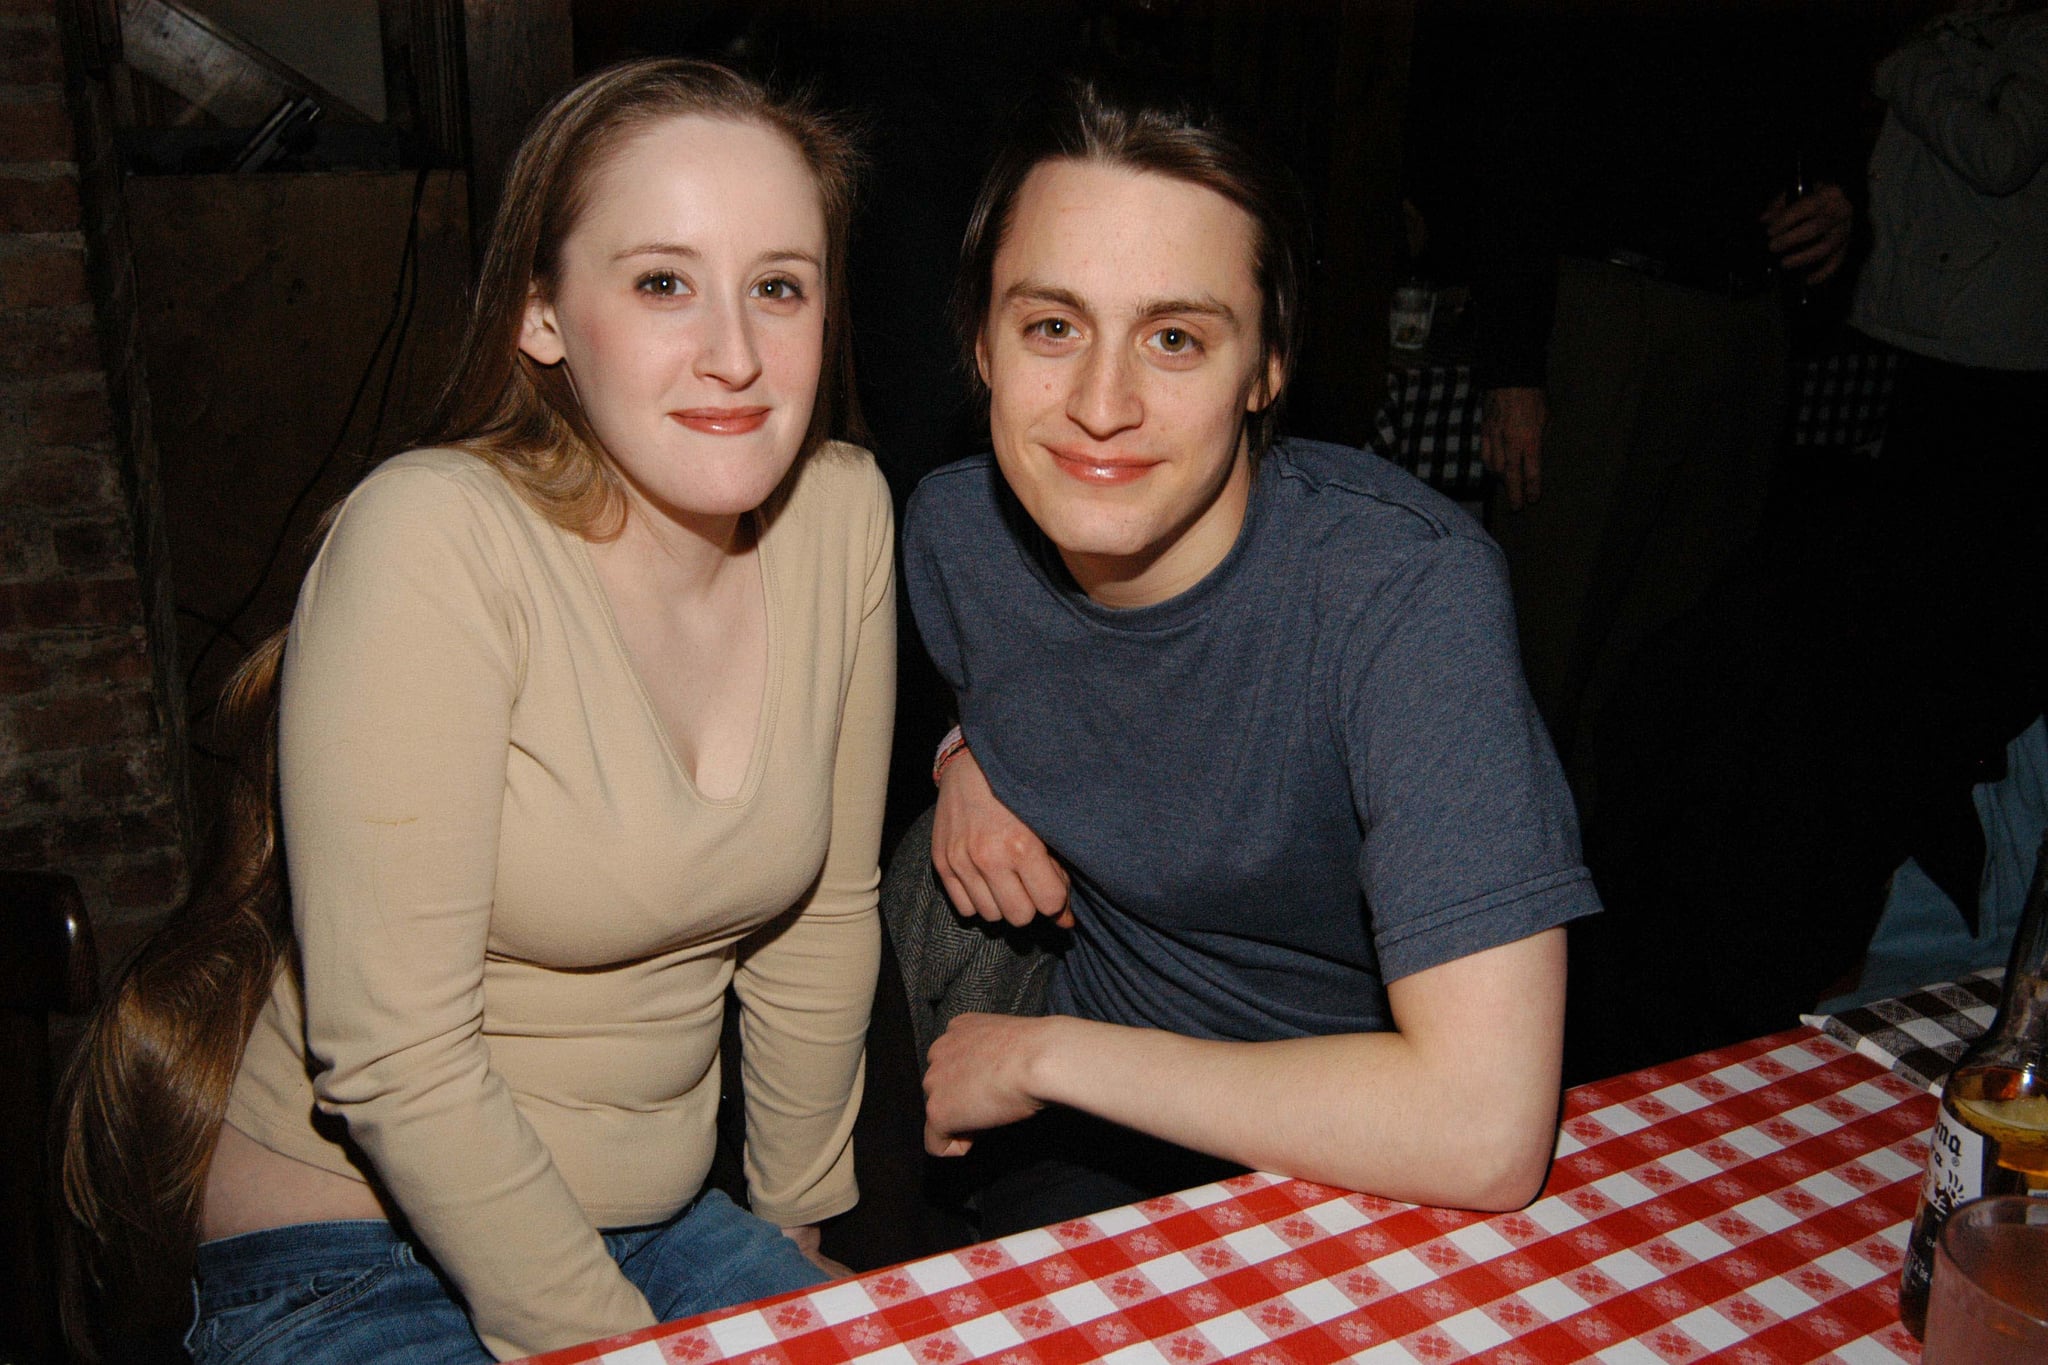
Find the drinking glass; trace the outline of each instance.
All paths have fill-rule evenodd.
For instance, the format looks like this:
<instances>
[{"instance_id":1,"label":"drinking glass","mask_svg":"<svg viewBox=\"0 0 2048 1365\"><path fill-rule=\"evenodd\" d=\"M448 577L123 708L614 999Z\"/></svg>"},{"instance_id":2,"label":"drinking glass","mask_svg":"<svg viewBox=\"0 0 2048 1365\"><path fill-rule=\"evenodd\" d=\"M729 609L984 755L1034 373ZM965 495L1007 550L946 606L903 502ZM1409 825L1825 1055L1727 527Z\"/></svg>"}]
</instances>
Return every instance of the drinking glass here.
<instances>
[{"instance_id":1,"label":"drinking glass","mask_svg":"<svg viewBox=\"0 0 2048 1365\"><path fill-rule=\"evenodd\" d=\"M1401 350L1419 350L1427 343L1432 327L1435 298L1434 290L1426 283L1411 281L1398 284L1392 294L1389 316L1390 343L1393 348Z\"/></svg>"},{"instance_id":2,"label":"drinking glass","mask_svg":"<svg viewBox=\"0 0 2048 1365\"><path fill-rule=\"evenodd\" d=\"M1924 1340L1923 1365L2037 1365L2048 1360L2048 1199L2025 1196L1996 1196L1961 1204L1950 1216L1938 1239Z\"/></svg>"}]
</instances>

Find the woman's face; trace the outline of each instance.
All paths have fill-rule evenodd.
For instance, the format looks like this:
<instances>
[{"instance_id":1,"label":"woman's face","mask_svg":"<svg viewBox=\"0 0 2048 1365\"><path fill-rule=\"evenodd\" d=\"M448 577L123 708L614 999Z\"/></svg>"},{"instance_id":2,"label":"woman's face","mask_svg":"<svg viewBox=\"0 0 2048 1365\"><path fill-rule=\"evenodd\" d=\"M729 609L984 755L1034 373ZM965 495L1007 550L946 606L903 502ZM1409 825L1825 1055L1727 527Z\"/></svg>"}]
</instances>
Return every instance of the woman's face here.
<instances>
[{"instance_id":1,"label":"woman's face","mask_svg":"<svg viewBox=\"0 0 2048 1365\"><path fill-rule=\"evenodd\" d=\"M809 426L823 355L827 231L816 182L799 152L781 134L755 124L696 116L674 117L625 136L591 179L583 212L565 240L551 297L530 299L519 346L541 365L564 364L590 426L639 501L672 518L726 517L753 510L770 495L790 469Z\"/></svg>"}]
</instances>

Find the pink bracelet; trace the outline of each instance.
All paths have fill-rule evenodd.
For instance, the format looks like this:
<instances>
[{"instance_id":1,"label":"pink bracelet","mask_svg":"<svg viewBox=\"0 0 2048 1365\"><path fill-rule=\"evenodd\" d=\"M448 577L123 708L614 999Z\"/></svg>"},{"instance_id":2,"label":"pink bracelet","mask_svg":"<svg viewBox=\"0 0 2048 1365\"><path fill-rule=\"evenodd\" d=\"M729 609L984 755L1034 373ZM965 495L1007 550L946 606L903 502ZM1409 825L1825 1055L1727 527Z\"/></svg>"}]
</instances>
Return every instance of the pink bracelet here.
<instances>
[{"instance_id":1,"label":"pink bracelet","mask_svg":"<svg viewBox=\"0 0 2048 1365\"><path fill-rule=\"evenodd\" d=\"M932 774L933 783L937 785L947 765L960 754L966 751L967 745L961 726L956 724L945 735L938 746L933 763Z\"/></svg>"}]
</instances>

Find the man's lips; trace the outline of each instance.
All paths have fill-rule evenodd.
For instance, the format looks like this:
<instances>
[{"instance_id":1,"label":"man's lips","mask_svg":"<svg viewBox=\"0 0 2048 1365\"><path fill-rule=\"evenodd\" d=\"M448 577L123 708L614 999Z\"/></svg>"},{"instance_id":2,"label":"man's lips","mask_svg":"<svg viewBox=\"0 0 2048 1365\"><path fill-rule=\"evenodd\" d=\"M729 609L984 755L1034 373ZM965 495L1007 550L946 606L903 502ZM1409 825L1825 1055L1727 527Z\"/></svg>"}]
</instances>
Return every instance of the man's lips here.
<instances>
[{"instance_id":1,"label":"man's lips","mask_svg":"<svg viewBox=\"0 0 2048 1365\"><path fill-rule=\"evenodd\" d=\"M1084 483L1100 485L1116 485L1130 483L1142 477L1160 462L1149 458L1116 453L1091 451L1069 447L1048 447L1049 452L1062 472Z\"/></svg>"},{"instance_id":2,"label":"man's lips","mask_svg":"<svg viewBox=\"0 0 2048 1365\"><path fill-rule=\"evenodd\" d=\"M757 430L765 421L771 409L764 406L727 408L695 408L671 412L671 418L692 430L715 435L739 435Z\"/></svg>"}]
</instances>

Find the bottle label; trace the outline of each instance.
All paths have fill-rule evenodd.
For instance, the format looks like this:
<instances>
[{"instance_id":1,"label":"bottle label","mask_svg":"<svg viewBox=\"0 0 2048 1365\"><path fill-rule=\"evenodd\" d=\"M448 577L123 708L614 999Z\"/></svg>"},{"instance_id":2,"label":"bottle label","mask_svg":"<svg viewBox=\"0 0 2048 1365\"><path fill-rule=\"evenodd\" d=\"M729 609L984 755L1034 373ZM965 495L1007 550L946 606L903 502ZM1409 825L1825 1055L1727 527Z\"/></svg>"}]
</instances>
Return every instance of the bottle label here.
<instances>
[{"instance_id":1,"label":"bottle label","mask_svg":"<svg viewBox=\"0 0 2048 1365\"><path fill-rule=\"evenodd\" d=\"M1944 1104L1939 1110L1930 1143L1930 1153L1922 1193L1923 1202L1936 1213L1937 1220L1944 1219L1962 1202L1978 1197L1983 1193L1986 1154L1984 1137L1957 1119Z\"/></svg>"}]
</instances>

